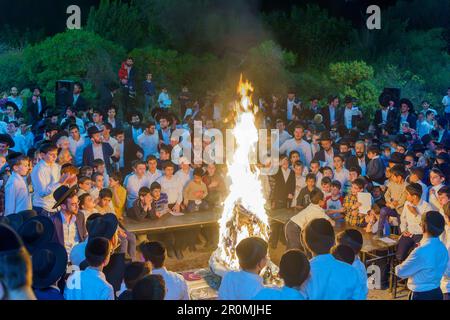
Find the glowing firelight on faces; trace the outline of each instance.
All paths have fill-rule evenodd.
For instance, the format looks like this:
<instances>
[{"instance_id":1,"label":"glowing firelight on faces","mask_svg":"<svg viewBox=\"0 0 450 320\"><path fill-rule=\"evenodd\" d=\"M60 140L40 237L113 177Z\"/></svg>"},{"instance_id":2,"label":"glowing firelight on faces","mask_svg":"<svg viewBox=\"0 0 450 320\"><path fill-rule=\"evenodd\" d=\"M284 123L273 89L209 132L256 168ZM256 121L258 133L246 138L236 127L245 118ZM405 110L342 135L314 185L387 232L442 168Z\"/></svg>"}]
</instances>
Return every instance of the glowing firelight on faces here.
<instances>
[{"instance_id":1,"label":"glowing firelight on faces","mask_svg":"<svg viewBox=\"0 0 450 320\"><path fill-rule=\"evenodd\" d=\"M250 236L257 236L267 241L269 237L269 228L268 219L265 208L265 200L263 196L262 185L259 177L260 173L256 166L251 166L250 160L256 153L256 148L258 141L258 131L255 125L255 119L254 114L257 108L253 106L251 95L253 91L252 85L247 81L243 82L241 74L240 82L237 91L241 98L239 102L236 102L235 108L237 113L235 126L232 131L236 142L236 148L233 155L232 160L228 165L228 175L231 180L230 192L225 201L222 216L219 222L220 229L219 240L219 244L216 252L217 256L225 265L228 269L235 270L239 269L239 264L238 259L235 253L235 246L243 239ZM253 214L260 220L260 224L254 224L252 233L251 235L248 226L244 224L237 230L230 230L227 224L236 217L232 214L236 204L240 204L244 208ZM236 240L231 247L227 239L230 239L231 232L237 232Z\"/></svg>"}]
</instances>

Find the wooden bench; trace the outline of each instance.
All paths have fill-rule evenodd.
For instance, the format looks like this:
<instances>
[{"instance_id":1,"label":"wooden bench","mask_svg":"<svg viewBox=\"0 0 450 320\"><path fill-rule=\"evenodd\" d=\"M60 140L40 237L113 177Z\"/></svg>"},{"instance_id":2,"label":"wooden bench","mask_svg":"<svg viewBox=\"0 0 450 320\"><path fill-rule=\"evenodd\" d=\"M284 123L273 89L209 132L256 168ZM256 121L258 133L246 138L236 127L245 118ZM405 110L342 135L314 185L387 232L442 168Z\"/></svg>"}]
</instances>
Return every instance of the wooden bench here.
<instances>
[{"instance_id":1,"label":"wooden bench","mask_svg":"<svg viewBox=\"0 0 450 320\"><path fill-rule=\"evenodd\" d=\"M217 223L222 214L222 210L208 211L192 213L186 213L182 216L175 216L168 214L157 220L152 220L138 221L128 218L124 218L124 224L127 230L134 233L138 236L142 237L148 234L166 232L172 230L218 224ZM337 223L335 230L336 234L344 230L351 228L359 230L363 236L363 244L362 253L364 257L368 254L373 255L377 251L384 251L389 250L397 245L393 243L387 243L379 240L377 236L373 234L365 232L362 228L348 226L344 223ZM285 224L294 215L298 213L295 209L281 209L279 210L268 211L268 215L270 220ZM392 239L396 240L396 236L391 236Z\"/></svg>"}]
</instances>

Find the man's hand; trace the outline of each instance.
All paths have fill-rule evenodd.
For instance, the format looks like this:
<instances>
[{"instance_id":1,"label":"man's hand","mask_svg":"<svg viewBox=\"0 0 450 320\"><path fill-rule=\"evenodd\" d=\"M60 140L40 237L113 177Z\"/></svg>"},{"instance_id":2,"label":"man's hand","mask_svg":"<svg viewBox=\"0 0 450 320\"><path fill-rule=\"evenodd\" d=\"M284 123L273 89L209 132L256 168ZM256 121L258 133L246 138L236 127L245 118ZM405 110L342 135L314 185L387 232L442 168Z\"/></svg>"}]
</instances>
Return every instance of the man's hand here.
<instances>
[{"instance_id":1,"label":"man's hand","mask_svg":"<svg viewBox=\"0 0 450 320\"><path fill-rule=\"evenodd\" d=\"M175 204L175 205L172 210L173 212L178 213L180 212L180 204Z\"/></svg>"},{"instance_id":2,"label":"man's hand","mask_svg":"<svg viewBox=\"0 0 450 320\"><path fill-rule=\"evenodd\" d=\"M402 234L403 236L408 237L412 237L412 234L410 232L406 231L405 230Z\"/></svg>"}]
</instances>

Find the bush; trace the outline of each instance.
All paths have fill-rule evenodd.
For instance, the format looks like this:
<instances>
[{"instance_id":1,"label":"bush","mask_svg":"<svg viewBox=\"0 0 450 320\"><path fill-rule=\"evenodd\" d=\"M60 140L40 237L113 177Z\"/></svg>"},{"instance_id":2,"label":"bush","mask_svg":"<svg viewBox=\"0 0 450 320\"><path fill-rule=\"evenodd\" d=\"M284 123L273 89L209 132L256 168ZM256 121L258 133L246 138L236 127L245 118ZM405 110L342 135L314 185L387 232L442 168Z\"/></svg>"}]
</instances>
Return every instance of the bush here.
<instances>
[{"instance_id":1,"label":"bush","mask_svg":"<svg viewBox=\"0 0 450 320\"><path fill-rule=\"evenodd\" d=\"M12 50L4 53L0 55L0 91L9 91L12 86L16 86L20 89L27 85L27 80L25 76L21 73L21 68L24 62L23 52L18 50Z\"/></svg>"},{"instance_id":2,"label":"bush","mask_svg":"<svg viewBox=\"0 0 450 320\"><path fill-rule=\"evenodd\" d=\"M98 87L101 81L109 81L117 79L117 71L120 66L120 61L125 57L125 52L123 48L91 32L79 30L70 30L63 33L58 34L36 45L26 47L24 51L24 62L21 68L22 72L28 80L35 84L39 84L46 92L54 92L55 88L55 81L62 79L68 79L76 81L82 81L85 88L84 96L88 99L92 100L96 97L97 93L94 89L94 85ZM54 95L48 95L49 102L53 104Z\"/></svg>"}]
</instances>

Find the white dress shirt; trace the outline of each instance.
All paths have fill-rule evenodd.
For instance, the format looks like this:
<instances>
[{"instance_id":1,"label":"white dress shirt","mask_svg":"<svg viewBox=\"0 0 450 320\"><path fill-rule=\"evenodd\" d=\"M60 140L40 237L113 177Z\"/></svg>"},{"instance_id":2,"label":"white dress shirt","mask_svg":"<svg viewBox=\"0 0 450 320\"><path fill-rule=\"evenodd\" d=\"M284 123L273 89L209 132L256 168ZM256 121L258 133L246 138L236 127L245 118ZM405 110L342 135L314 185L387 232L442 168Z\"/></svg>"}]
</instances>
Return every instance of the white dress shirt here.
<instances>
[{"instance_id":1,"label":"white dress shirt","mask_svg":"<svg viewBox=\"0 0 450 320\"><path fill-rule=\"evenodd\" d=\"M254 300L306 300L303 294L299 290L285 286L280 288L276 287L268 287L264 288L255 296Z\"/></svg>"},{"instance_id":2,"label":"white dress shirt","mask_svg":"<svg viewBox=\"0 0 450 320\"><path fill-rule=\"evenodd\" d=\"M76 271L68 278L64 292L64 298L67 300L114 300L114 291L112 286L106 280L106 278L103 272L93 268L89 267L83 271Z\"/></svg>"},{"instance_id":3,"label":"white dress shirt","mask_svg":"<svg viewBox=\"0 0 450 320\"><path fill-rule=\"evenodd\" d=\"M77 166L81 166L83 161L83 154L84 150L88 143L88 142L85 137L81 136L80 135L80 139L77 141L75 140L71 137L69 137L69 149L71 153L74 158L76 167Z\"/></svg>"},{"instance_id":4,"label":"white dress shirt","mask_svg":"<svg viewBox=\"0 0 450 320\"><path fill-rule=\"evenodd\" d=\"M332 220L319 205L310 203L306 208L302 210L291 218L290 220L294 222L296 224L303 230L304 230L307 224L311 221L317 219L322 219L320 218L326 219L331 222Z\"/></svg>"},{"instance_id":5,"label":"white dress shirt","mask_svg":"<svg viewBox=\"0 0 450 320\"><path fill-rule=\"evenodd\" d=\"M183 199L183 187L180 181L174 176L172 176L170 180L165 176L163 176L157 180L159 184L160 182L161 187L161 191L162 193L166 193L168 196L168 203L171 204L181 204L181 203Z\"/></svg>"},{"instance_id":6,"label":"white dress shirt","mask_svg":"<svg viewBox=\"0 0 450 320\"><path fill-rule=\"evenodd\" d=\"M146 172L147 178L149 179L149 183L151 187L151 184L159 179L163 175L161 171L157 169L156 170L154 173L152 173L149 171Z\"/></svg>"},{"instance_id":7,"label":"white dress shirt","mask_svg":"<svg viewBox=\"0 0 450 320\"><path fill-rule=\"evenodd\" d=\"M148 156L158 154L159 136L157 131L153 132L155 133L151 135L148 134L144 131L142 134L137 137L137 143L144 151L144 159L147 159Z\"/></svg>"},{"instance_id":8,"label":"white dress shirt","mask_svg":"<svg viewBox=\"0 0 450 320\"><path fill-rule=\"evenodd\" d=\"M188 173L185 172L181 169L179 169L175 174L174 176L178 179L184 190L184 188L191 179L192 181L193 175L193 169L190 169Z\"/></svg>"},{"instance_id":9,"label":"white dress shirt","mask_svg":"<svg viewBox=\"0 0 450 320\"><path fill-rule=\"evenodd\" d=\"M423 234L421 223L422 215L427 212L433 210L429 203L421 200L417 206L414 207L418 208L419 213L417 216L408 209L408 205L414 206L412 203L408 201L406 201L401 214L400 222L400 228L401 232L407 231L413 234Z\"/></svg>"},{"instance_id":10,"label":"white dress shirt","mask_svg":"<svg viewBox=\"0 0 450 320\"><path fill-rule=\"evenodd\" d=\"M73 215L69 221L66 220L65 215L61 212L60 211L60 216L61 216L64 239L64 246L69 257L73 247L80 242L79 236L78 235L76 222L77 216Z\"/></svg>"},{"instance_id":11,"label":"white dress shirt","mask_svg":"<svg viewBox=\"0 0 450 320\"><path fill-rule=\"evenodd\" d=\"M218 293L218 300L249 300L254 298L264 287L263 280L259 275L242 270L240 271L230 271L225 274L222 280Z\"/></svg>"},{"instance_id":12,"label":"white dress shirt","mask_svg":"<svg viewBox=\"0 0 450 320\"><path fill-rule=\"evenodd\" d=\"M346 107L344 113L344 119L345 125L347 129L352 129L352 121L353 113L353 109L354 108L350 109Z\"/></svg>"},{"instance_id":13,"label":"white dress shirt","mask_svg":"<svg viewBox=\"0 0 450 320\"><path fill-rule=\"evenodd\" d=\"M281 145L280 150L280 154L285 154L289 156L290 152L295 150L295 151L299 152L300 156L300 159L307 168L309 166L311 161L312 161L312 149L310 144L306 141L302 139L298 141L294 138L293 138L286 141Z\"/></svg>"},{"instance_id":14,"label":"white dress shirt","mask_svg":"<svg viewBox=\"0 0 450 320\"><path fill-rule=\"evenodd\" d=\"M423 292L432 290L437 288L440 286L440 282L446 270L448 262L448 250L442 242L438 238L425 236L420 243L420 246L414 249L405 261L401 265L396 266L395 271L398 276L403 279L408 278L407 287L414 292Z\"/></svg>"},{"instance_id":15,"label":"white dress shirt","mask_svg":"<svg viewBox=\"0 0 450 320\"><path fill-rule=\"evenodd\" d=\"M164 267L156 269L152 269L152 274L161 275L165 281L166 291L165 300L190 300L187 283L184 278L180 274L173 272L169 271Z\"/></svg>"},{"instance_id":16,"label":"white dress shirt","mask_svg":"<svg viewBox=\"0 0 450 320\"><path fill-rule=\"evenodd\" d=\"M99 159L105 161L103 153L103 145L101 144L97 145L92 145L93 150L93 154L94 160Z\"/></svg>"},{"instance_id":17,"label":"white dress shirt","mask_svg":"<svg viewBox=\"0 0 450 320\"><path fill-rule=\"evenodd\" d=\"M437 186L431 186L428 190L428 201L431 206L435 211L439 211L441 207L438 197L438 191L445 185L441 184Z\"/></svg>"},{"instance_id":18,"label":"white dress shirt","mask_svg":"<svg viewBox=\"0 0 450 320\"><path fill-rule=\"evenodd\" d=\"M311 269L309 278L302 287L302 290L306 295L309 300L358 300L365 299L364 292L361 292L358 277L358 273L354 267L348 264L335 259L332 254L325 254L314 257L310 261L310 265Z\"/></svg>"},{"instance_id":19,"label":"white dress shirt","mask_svg":"<svg viewBox=\"0 0 450 320\"><path fill-rule=\"evenodd\" d=\"M31 178L34 192L33 195L33 206L40 207L49 212L57 212L53 207L56 202L53 197L53 192L61 185L59 181L60 179L60 166L56 163L50 166L44 160L40 160L36 166L33 169L31 173Z\"/></svg>"},{"instance_id":20,"label":"white dress shirt","mask_svg":"<svg viewBox=\"0 0 450 320\"><path fill-rule=\"evenodd\" d=\"M30 210L32 207L31 198L26 181L26 177L21 176L15 172L13 172L10 177L9 177L5 186L5 210L4 214L7 215L19 212L25 210Z\"/></svg>"},{"instance_id":21,"label":"white dress shirt","mask_svg":"<svg viewBox=\"0 0 450 320\"><path fill-rule=\"evenodd\" d=\"M133 173L127 177L125 181L124 186L127 190L127 208L131 208L132 207L134 202L138 197L138 195L140 188L145 187L149 187L150 185L149 179L147 175L145 175L141 178L140 178L135 174Z\"/></svg>"}]
</instances>

